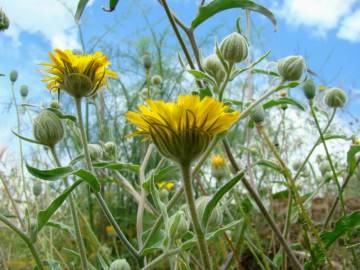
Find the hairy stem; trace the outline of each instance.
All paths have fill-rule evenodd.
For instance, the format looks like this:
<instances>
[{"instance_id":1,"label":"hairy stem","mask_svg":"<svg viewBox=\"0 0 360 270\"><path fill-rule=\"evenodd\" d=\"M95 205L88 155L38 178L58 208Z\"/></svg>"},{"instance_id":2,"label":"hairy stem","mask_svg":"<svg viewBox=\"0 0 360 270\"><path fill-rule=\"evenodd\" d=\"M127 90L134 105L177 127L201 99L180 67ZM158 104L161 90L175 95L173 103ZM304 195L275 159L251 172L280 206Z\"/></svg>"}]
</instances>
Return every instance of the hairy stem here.
<instances>
[{"instance_id":1,"label":"hairy stem","mask_svg":"<svg viewBox=\"0 0 360 270\"><path fill-rule=\"evenodd\" d=\"M29 249L34 259L39 270L45 270L45 268L39 255L37 251L32 242L27 235L20 230L5 217L4 215L0 214L0 221L2 222L12 230L25 242Z\"/></svg>"},{"instance_id":2,"label":"hairy stem","mask_svg":"<svg viewBox=\"0 0 360 270\"><path fill-rule=\"evenodd\" d=\"M83 270L85 270L89 269L86 255L86 251L83 238L82 237L79 220L77 212L75 205L75 202L73 194L70 194L69 198L70 206L70 210L73 222L76 240L80 254L80 259L82 267ZM53 158L55 162L58 167L61 167L61 164L54 147L51 147L50 150L52 154ZM63 180L66 188L70 187L69 186L68 179L65 177Z\"/></svg>"},{"instance_id":3,"label":"hairy stem","mask_svg":"<svg viewBox=\"0 0 360 270\"><path fill-rule=\"evenodd\" d=\"M105 201L99 192L95 192L94 194L102 210L109 222L113 227L119 238L124 245L134 257L138 260L139 256L137 251L127 239L125 235L120 228L112 214ZM81 98L75 98L76 110L77 110L78 122L80 130L84 153L87 166L87 169L93 173L94 171L89 152L87 139L83 122L82 115L81 102Z\"/></svg>"},{"instance_id":4,"label":"hairy stem","mask_svg":"<svg viewBox=\"0 0 360 270\"><path fill-rule=\"evenodd\" d=\"M199 221L198 215L196 210L195 201L193 193L192 181L191 172L191 168L189 164L182 164L180 167L181 169L186 200L188 205L193 227L195 232L200 253L205 270L211 270L212 268L210 257L206 240L204 231Z\"/></svg>"}]
</instances>

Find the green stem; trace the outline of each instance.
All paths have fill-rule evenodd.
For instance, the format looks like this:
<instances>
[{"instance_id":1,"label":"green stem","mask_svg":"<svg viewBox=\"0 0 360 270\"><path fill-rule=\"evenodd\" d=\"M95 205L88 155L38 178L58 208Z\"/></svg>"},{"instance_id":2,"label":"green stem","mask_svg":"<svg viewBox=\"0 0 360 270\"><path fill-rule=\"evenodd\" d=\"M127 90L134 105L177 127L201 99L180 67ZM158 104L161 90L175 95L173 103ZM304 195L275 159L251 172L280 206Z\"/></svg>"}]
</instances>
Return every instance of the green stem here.
<instances>
[{"instance_id":1,"label":"green stem","mask_svg":"<svg viewBox=\"0 0 360 270\"><path fill-rule=\"evenodd\" d=\"M26 185L24 172L24 168L23 149L22 141L19 137L19 146L20 158L21 174L21 178L23 186L23 191L27 202L29 202L29 197L28 197ZM17 131L19 135L20 133L20 125L21 127L20 119L20 115L17 102L16 99L14 87L14 83L11 83L11 87L12 97L16 112L17 120Z\"/></svg>"},{"instance_id":2,"label":"green stem","mask_svg":"<svg viewBox=\"0 0 360 270\"><path fill-rule=\"evenodd\" d=\"M321 141L325 150L326 156L330 165L331 170L333 174L337 188L338 189L341 207L344 214L346 213L345 207L341 190L341 188L335 169L332 159L328 150L327 144L326 144L323 133L320 126L313 104L313 103L310 99L310 107L311 113L313 117L320 136ZM334 115L336 111L336 108L334 108Z\"/></svg>"},{"instance_id":3,"label":"green stem","mask_svg":"<svg viewBox=\"0 0 360 270\"><path fill-rule=\"evenodd\" d=\"M252 186L245 177L241 180L250 194L251 197L255 202L261 212L267 221L273 231L277 237L284 250L289 257L295 269L299 270L303 270L303 268L292 251L286 240L285 240L273 219L262 202L256 190ZM232 166L236 172L240 171L240 168L237 163L230 149L228 142L224 138L223 143L227 155Z\"/></svg>"},{"instance_id":4,"label":"green stem","mask_svg":"<svg viewBox=\"0 0 360 270\"><path fill-rule=\"evenodd\" d=\"M86 255L86 251L83 238L82 237L79 220L77 212L75 205L75 202L73 194L70 194L69 198L71 215L72 217L76 240L80 254L80 259L82 267L83 270L88 270L88 264ZM61 164L54 147L51 147L50 150L52 154L53 158L55 162L58 167L61 167ZM63 180L66 188L70 187L69 186L68 179L65 177Z\"/></svg>"},{"instance_id":5,"label":"green stem","mask_svg":"<svg viewBox=\"0 0 360 270\"><path fill-rule=\"evenodd\" d=\"M180 168L182 173L184 189L185 193L186 200L188 205L193 227L197 237L197 241L203 265L206 270L211 270L212 268L210 257L206 240L204 232L200 223L196 209L194 195L193 197L193 192L191 172L191 168L190 164L181 164Z\"/></svg>"},{"instance_id":6,"label":"green stem","mask_svg":"<svg viewBox=\"0 0 360 270\"><path fill-rule=\"evenodd\" d=\"M119 238L124 245L134 257L138 260L139 258L138 252L127 239L125 235L120 228L103 198L99 192L93 192L103 212L110 223L113 227ZM87 168L90 172L94 173L94 171L89 152L87 139L83 122L82 115L81 102L81 98L75 98L76 110L77 110L78 122L80 130L83 147Z\"/></svg>"},{"instance_id":7,"label":"green stem","mask_svg":"<svg viewBox=\"0 0 360 270\"><path fill-rule=\"evenodd\" d=\"M192 172L192 177L196 176L195 175L200 169L202 165L206 160L217 143L219 139L217 136L216 138L214 138L205 152L195 166ZM160 213L152 228L145 241L144 242L143 246L140 250L140 254L141 254L143 250L147 245L156 232L160 226L163 219L163 217L161 213ZM168 204L167 203L167 208L168 210L172 208L181 196L183 193L183 187L180 187L177 191L172 197Z\"/></svg>"},{"instance_id":8,"label":"green stem","mask_svg":"<svg viewBox=\"0 0 360 270\"><path fill-rule=\"evenodd\" d=\"M321 140L320 136L313 146L306 157L304 161L296 173L294 177L294 181L298 178L303 169L310 158L315 149L321 141ZM336 111L334 110L327 124L323 130L323 131L321 132L326 133L332 122L334 118Z\"/></svg>"},{"instance_id":9,"label":"green stem","mask_svg":"<svg viewBox=\"0 0 360 270\"><path fill-rule=\"evenodd\" d=\"M225 90L228 83L230 79L232 69L234 64L232 62L229 66L229 68L226 72L226 76L225 80L221 86L220 90L219 91L219 99L221 102L223 98L224 90Z\"/></svg>"},{"instance_id":10,"label":"green stem","mask_svg":"<svg viewBox=\"0 0 360 270\"><path fill-rule=\"evenodd\" d=\"M143 266L142 270L148 270L153 269L158 266L158 264L165 260L171 256L175 255L176 254L181 252L182 250L181 248L177 248L168 251L159 256L155 259L149 263L144 267Z\"/></svg>"},{"instance_id":11,"label":"green stem","mask_svg":"<svg viewBox=\"0 0 360 270\"><path fill-rule=\"evenodd\" d=\"M306 223L306 227L308 227L316 239L322 252L327 260L330 269L334 269L334 268L325 248L324 244L321 239L319 234L307 212L304 207L303 202L298 191L294 180L289 169L284 162L275 146L271 141L267 134L266 129L262 126L258 125L257 127L260 135L261 135L264 141L268 146L273 154L280 164L282 168L284 176L288 183L289 189L293 196L296 203L300 209L300 213Z\"/></svg>"},{"instance_id":12,"label":"green stem","mask_svg":"<svg viewBox=\"0 0 360 270\"><path fill-rule=\"evenodd\" d=\"M0 221L4 223L6 225L12 230L25 242L29 249L36 263L39 270L45 270L45 269L38 253L33 244L26 234L21 231L4 216L1 213L0 216Z\"/></svg>"}]
</instances>

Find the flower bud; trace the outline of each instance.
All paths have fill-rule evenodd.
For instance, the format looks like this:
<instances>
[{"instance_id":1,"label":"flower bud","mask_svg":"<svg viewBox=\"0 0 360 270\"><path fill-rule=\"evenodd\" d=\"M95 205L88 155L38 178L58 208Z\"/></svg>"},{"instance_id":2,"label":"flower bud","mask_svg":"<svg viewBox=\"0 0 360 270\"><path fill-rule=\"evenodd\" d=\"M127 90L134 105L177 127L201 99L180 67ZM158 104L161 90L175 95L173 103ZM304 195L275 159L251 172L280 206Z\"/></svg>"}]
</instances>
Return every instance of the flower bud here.
<instances>
[{"instance_id":1,"label":"flower bud","mask_svg":"<svg viewBox=\"0 0 360 270\"><path fill-rule=\"evenodd\" d=\"M42 110L34 120L33 125L33 130L34 138L41 143L47 146L52 147L62 139L64 134L64 130L63 125L61 120L54 112L47 110Z\"/></svg>"},{"instance_id":2,"label":"flower bud","mask_svg":"<svg viewBox=\"0 0 360 270\"><path fill-rule=\"evenodd\" d=\"M61 104L57 101L59 100L52 100L50 104L50 106L51 108L59 110L61 108Z\"/></svg>"},{"instance_id":3,"label":"flower bud","mask_svg":"<svg viewBox=\"0 0 360 270\"><path fill-rule=\"evenodd\" d=\"M312 80L306 80L303 85L303 90L305 95L308 100L312 100L315 97L316 93L316 86Z\"/></svg>"},{"instance_id":4,"label":"flower bud","mask_svg":"<svg viewBox=\"0 0 360 270\"><path fill-rule=\"evenodd\" d=\"M289 56L279 60L277 68L278 68L278 72L283 79L287 81L296 81L300 79L306 67L305 66L304 58L301 56Z\"/></svg>"},{"instance_id":5,"label":"flower bud","mask_svg":"<svg viewBox=\"0 0 360 270\"><path fill-rule=\"evenodd\" d=\"M96 161L102 160L104 155L104 152L102 146L98 144L88 144L88 149L90 156L91 160Z\"/></svg>"},{"instance_id":6,"label":"flower bud","mask_svg":"<svg viewBox=\"0 0 360 270\"><path fill-rule=\"evenodd\" d=\"M32 189L34 196L38 197L42 192L42 184L38 181L36 181L33 186Z\"/></svg>"},{"instance_id":7,"label":"flower bud","mask_svg":"<svg viewBox=\"0 0 360 270\"><path fill-rule=\"evenodd\" d=\"M259 124L263 122L265 118L265 112L262 105L258 105L252 109L250 113L250 118L257 124Z\"/></svg>"},{"instance_id":8,"label":"flower bud","mask_svg":"<svg viewBox=\"0 0 360 270\"><path fill-rule=\"evenodd\" d=\"M296 171L297 171L301 168L302 164L303 163L299 160L295 161L292 165L293 169Z\"/></svg>"},{"instance_id":9,"label":"flower bud","mask_svg":"<svg viewBox=\"0 0 360 270\"><path fill-rule=\"evenodd\" d=\"M217 83L221 83L224 79L226 74L225 75L225 70L220 60L216 54L212 54L210 55L204 59L203 63L203 67L206 72L214 78Z\"/></svg>"},{"instance_id":10,"label":"flower bud","mask_svg":"<svg viewBox=\"0 0 360 270\"><path fill-rule=\"evenodd\" d=\"M159 75L154 75L151 79L151 83L154 85L161 85L162 81L162 77Z\"/></svg>"},{"instance_id":11,"label":"flower bud","mask_svg":"<svg viewBox=\"0 0 360 270\"><path fill-rule=\"evenodd\" d=\"M169 192L167 189L163 188L159 190L159 196L161 201L166 203L168 202Z\"/></svg>"},{"instance_id":12,"label":"flower bud","mask_svg":"<svg viewBox=\"0 0 360 270\"><path fill-rule=\"evenodd\" d=\"M151 57L149 53L145 52L142 58L142 62L145 69L145 70L149 70L151 68L152 64Z\"/></svg>"},{"instance_id":13,"label":"flower bud","mask_svg":"<svg viewBox=\"0 0 360 270\"><path fill-rule=\"evenodd\" d=\"M218 180L220 180L224 177L226 176L226 172L225 163L224 159L219 155L214 155L211 160L211 172L212 176Z\"/></svg>"},{"instance_id":14,"label":"flower bud","mask_svg":"<svg viewBox=\"0 0 360 270\"><path fill-rule=\"evenodd\" d=\"M28 95L29 89L27 85L22 85L20 88L20 93L23 98L26 98Z\"/></svg>"},{"instance_id":15,"label":"flower bud","mask_svg":"<svg viewBox=\"0 0 360 270\"><path fill-rule=\"evenodd\" d=\"M179 210L173 215L169 218L169 231L170 237L174 240L181 238L185 233L189 230L190 224L189 220L186 218L185 213L181 210Z\"/></svg>"},{"instance_id":16,"label":"flower bud","mask_svg":"<svg viewBox=\"0 0 360 270\"><path fill-rule=\"evenodd\" d=\"M4 31L4 30L8 29L9 25L9 20L7 16L6 15L3 10L0 9L0 31Z\"/></svg>"},{"instance_id":17,"label":"flower bud","mask_svg":"<svg viewBox=\"0 0 360 270\"><path fill-rule=\"evenodd\" d=\"M347 100L347 96L345 92L342 89L338 88L333 88L329 90L325 96L325 101L326 105L332 108L340 108L344 106L346 104Z\"/></svg>"},{"instance_id":18,"label":"flower bud","mask_svg":"<svg viewBox=\"0 0 360 270\"><path fill-rule=\"evenodd\" d=\"M331 172L331 167L328 161L326 160L325 160L321 162L319 166L319 169L322 175L324 176L327 174L325 173Z\"/></svg>"},{"instance_id":19,"label":"flower bud","mask_svg":"<svg viewBox=\"0 0 360 270\"><path fill-rule=\"evenodd\" d=\"M89 96L92 92L94 86L93 85L91 79L87 76L83 75L79 73L71 73L73 74L66 75L64 79L63 87L66 92L72 96L76 98L79 98Z\"/></svg>"},{"instance_id":20,"label":"flower bud","mask_svg":"<svg viewBox=\"0 0 360 270\"><path fill-rule=\"evenodd\" d=\"M119 259L115 260L115 261L111 263L109 270L131 270L131 268L127 261L125 260L127 259Z\"/></svg>"},{"instance_id":21,"label":"flower bud","mask_svg":"<svg viewBox=\"0 0 360 270\"><path fill-rule=\"evenodd\" d=\"M117 155L117 147L115 143L111 141L104 143L104 150L105 154L108 159L116 159Z\"/></svg>"},{"instance_id":22,"label":"flower bud","mask_svg":"<svg viewBox=\"0 0 360 270\"><path fill-rule=\"evenodd\" d=\"M18 72L16 70L12 70L10 73L10 80L12 83L16 82L16 81L18 77Z\"/></svg>"},{"instance_id":23,"label":"flower bud","mask_svg":"<svg viewBox=\"0 0 360 270\"><path fill-rule=\"evenodd\" d=\"M217 205L213 210L213 211L208 221L208 226L211 228L216 228L221 225L223 218L223 214L220 207ZM200 219L201 220L204 213L205 209L211 198L210 196L202 196L197 199L196 198L195 204L197 213Z\"/></svg>"},{"instance_id":24,"label":"flower bud","mask_svg":"<svg viewBox=\"0 0 360 270\"><path fill-rule=\"evenodd\" d=\"M236 32L235 32L224 38L220 45L220 50L222 55L224 59L230 63L235 64L233 63L238 63L246 59L248 55L248 44L246 38L240 34Z\"/></svg>"}]
</instances>

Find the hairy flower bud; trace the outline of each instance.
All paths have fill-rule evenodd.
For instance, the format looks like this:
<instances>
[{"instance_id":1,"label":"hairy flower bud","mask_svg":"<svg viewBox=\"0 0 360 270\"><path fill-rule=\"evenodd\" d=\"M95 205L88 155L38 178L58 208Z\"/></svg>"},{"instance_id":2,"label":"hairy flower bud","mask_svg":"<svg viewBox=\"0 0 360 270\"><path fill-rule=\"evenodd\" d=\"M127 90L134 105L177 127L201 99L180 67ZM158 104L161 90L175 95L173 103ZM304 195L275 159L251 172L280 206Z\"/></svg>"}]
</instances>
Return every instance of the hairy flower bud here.
<instances>
[{"instance_id":1,"label":"hairy flower bud","mask_svg":"<svg viewBox=\"0 0 360 270\"><path fill-rule=\"evenodd\" d=\"M220 45L220 50L222 55L224 59L230 63L238 63L246 59L248 55L248 44L246 38L240 34L236 32L235 32L224 38Z\"/></svg>"},{"instance_id":2,"label":"hairy flower bud","mask_svg":"<svg viewBox=\"0 0 360 270\"><path fill-rule=\"evenodd\" d=\"M12 70L10 73L10 80L12 83L16 82L16 81L18 77L18 72L16 70Z\"/></svg>"},{"instance_id":3,"label":"hairy flower bud","mask_svg":"<svg viewBox=\"0 0 360 270\"><path fill-rule=\"evenodd\" d=\"M300 79L306 67L305 64L304 58L301 56L289 56L279 60L277 68L280 75L284 80L289 81L296 81Z\"/></svg>"},{"instance_id":4,"label":"hairy flower bud","mask_svg":"<svg viewBox=\"0 0 360 270\"><path fill-rule=\"evenodd\" d=\"M59 110L61 108L61 104L57 101L59 100L52 100L50 104L50 106L51 108Z\"/></svg>"},{"instance_id":5,"label":"hairy flower bud","mask_svg":"<svg viewBox=\"0 0 360 270\"><path fill-rule=\"evenodd\" d=\"M169 195L169 191L167 189L163 188L159 190L159 196L161 201L165 203L169 202L168 201Z\"/></svg>"},{"instance_id":6,"label":"hairy flower bud","mask_svg":"<svg viewBox=\"0 0 360 270\"><path fill-rule=\"evenodd\" d=\"M29 89L27 85L22 85L20 88L20 93L23 98L26 98L28 95Z\"/></svg>"},{"instance_id":7,"label":"hairy flower bud","mask_svg":"<svg viewBox=\"0 0 360 270\"><path fill-rule=\"evenodd\" d=\"M42 192L42 184L38 181L36 181L33 186L32 189L34 196L38 197Z\"/></svg>"},{"instance_id":8,"label":"hairy flower bud","mask_svg":"<svg viewBox=\"0 0 360 270\"><path fill-rule=\"evenodd\" d=\"M104 150L105 154L108 159L114 159L112 160L116 159L117 155L117 148L116 144L112 141L111 141L104 143Z\"/></svg>"},{"instance_id":9,"label":"hairy flower bud","mask_svg":"<svg viewBox=\"0 0 360 270\"><path fill-rule=\"evenodd\" d=\"M216 54L212 54L210 55L204 59L203 63L203 67L206 72L214 78L217 83L221 83L224 79L226 74L225 75L225 70L220 60Z\"/></svg>"},{"instance_id":10,"label":"hairy flower bud","mask_svg":"<svg viewBox=\"0 0 360 270\"><path fill-rule=\"evenodd\" d=\"M142 62L145 69L145 70L149 70L151 68L152 64L151 57L149 53L145 52L142 58Z\"/></svg>"},{"instance_id":11,"label":"hairy flower bud","mask_svg":"<svg viewBox=\"0 0 360 270\"><path fill-rule=\"evenodd\" d=\"M217 205L213 210L213 211L209 218L208 222L208 226L211 228L216 228L221 225L223 218L223 214L221 208ZM200 219L201 220L205 210L206 206L209 202L211 199L211 197L209 196L202 196L197 199L196 198L195 204L197 213Z\"/></svg>"},{"instance_id":12,"label":"hairy flower bud","mask_svg":"<svg viewBox=\"0 0 360 270\"><path fill-rule=\"evenodd\" d=\"M185 213L181 210L179 210L173 215L169 218L169 231L170 237L174 240L181 238L185 233L189 230L190 224L189 220L186 218Z\"/></svg>"},{"instance_id":13,"label":"hairy flower bud","mask_svg":"<svg viewBox=\"0 0 360 270\"><path fill-rule=\"evenodd\" d=\"M99 161L99 160L103 159L104 153L102 146L98 144L88 144L88 149L90 156L91 160L95 161Z\"/></svg>"},{"instance_id":14,"label":"hairy flower bud","mask_svg":"<svg viewBox=\"0 0 360 270\"><path fill-rule=\"evenodd\" d=\"M332 108L340 108L344 106L346 104L347 100L347 96L345 92L342 89L338 88L333 88L329 90L325 96L325 101L326 105Z\"/></svg>"},{"instance_id":15,"label":"hairy flower bud","mask_svg":"<svg viewBox=\"0 0 360 270\"><path fill-rule=\"evenodd\" d=\"M62 139L64 134L64 130L63 125L61 120L54 112L47 110L42 110L34 120L33 125L33 130L34 138L42 144L47 146L52 147Z\"/></svg>"},{"instance_id":16,"label":"hairy flower bud","mask_svg":"<svg viewBox=\"0 0 360 270\"><path fill-rule=\"evenodd\" d=\"M162 77L159 75L154 75L151 79L151 83L154 85L161 85L162 81Z\"/></svg>"},{"instance_id":17,"label":"hairy flower bud","mask_svg":"<svg viewBox=\"0 0 360 270\"><path fill-rule=\"evenodd\" d=\"M131 270L131 268L127 261L125 260L127 259L118 259L114 261L113 261L110 266L109 270Z\"/></svg>"},{"instance_id":18,"label":"hairy flower bud","mask_svg":"<svg viewBox=\"0 0 360 270\"><path fill-rule=\"evenodd\" d=\"M9 20L7 16L6 15L3 10L0 9L0 31L6 31L4 30L8 29L9 25Z\"/></svg>"},{"instance_id":19,"label":"hairy flower bud","mask_svg":"<svg viewBox=\"0 0 360 270\"><path fill-rule=\"evenodd\" d=\"M303 163L299 160L296 160L292 165L293 169L296 171L297 171L301 168L302 164Z\"/></svg>"},{"instance_id":20,"label":"hairy flower bud","mask_svg":"<svg viewBox=\"0 0 360 270\"><path fill-rule=\"evenodd\" d=\"M250 118L257 124L259 124L263 122L265 118L265 112L262 105L258 105L252 109L250 113Z\"/></svg>"},{"instance_id":21,"label":"hairy flower bud","mask_svg":"<svg viewBox=\"0 0 360 270\"><path fill-rule=\"evenodd\" d=\"M306 80L303 85L303 90L305 95L308 100L312 100L316 95L316 86L312 80Z\"/></svg>"}]
</instances>

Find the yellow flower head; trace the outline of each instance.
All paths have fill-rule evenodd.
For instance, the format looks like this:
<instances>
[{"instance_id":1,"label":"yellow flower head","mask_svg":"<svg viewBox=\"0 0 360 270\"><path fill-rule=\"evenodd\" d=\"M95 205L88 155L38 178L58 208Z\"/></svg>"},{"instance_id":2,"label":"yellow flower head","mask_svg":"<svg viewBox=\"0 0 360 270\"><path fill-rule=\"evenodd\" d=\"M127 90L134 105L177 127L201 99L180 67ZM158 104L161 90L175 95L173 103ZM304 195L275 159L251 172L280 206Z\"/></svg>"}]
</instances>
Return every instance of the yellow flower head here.
<instances>
[{"instance_id":1,"label":"yellow flower head","mask_svg":"<svg viewBox=\"0 0 360 270\"><path fill-rule=\"evenodd\" d=\"M173 189L175 185L174 182L168 181L162 181L158 183L157 184L160 189L165 189L169 190L169 191Z\"/></svg>"},{"instance_id":2,"label":"yellow flower head","mask_svg":"<svg viewBox=\"0 0 360 270\"><path fill-rule=\"evenodd\" d=\"M220 155L214 155L211 160L211 165L216 168L219 168L224 166L225 164L225 162L222 156Z\"/></svg>"},{"instance_id":3,"label":"yellow flower head","mask_svg":"<svg viewBox=\"0 0 360 270\"><path fill-rule=\"evenodd\" d=\"M110 225L109 225L105 227L105 230L108 235L108 236L112 236L116 235L116 233L114 227Z\"/></svg>"},{"instance_id":4,"label":"yellow flower head","mask_svg":"<svg viewBox=\"0 0 360 270\"><path fill-rule=\"evenodd\" d=\"M47 86L50 90L55 91L62 89L69 93L71 95L77 98L94 95L98 89L107 84L107 78L110 77L116 78L118 76L115 72L108 69L110 63L107 57L100 52L95 52L94 54L78 55L69 50L65 50L55 49L54 52L50 52L49 55L51 62L49 63L41 63L41 65L47 67L41 71L48 74L42 81L47 83Z\"/></svg>"},{"instance_id":5,"label":"yellow flower head","mask_svg":"<svg viewBox=\"0 0 360 270\"><path fill-rule=\"evenodd\" d=\"M147 100L147 106L143 105L139 106L139 112L127 112L127 119L134 124L138 126L136 133L144 135L152 140L162 154L166 157L181 164L189 164L205 151L211 139L216 135L229 129L234 122L238 119L240 112L229 112L229 107L213 98L209 97L205 97L201 100L199 96L190 95L179 96L176 103L172 102L168 103L163 101Z\"/></svg>"}]
</instances>

